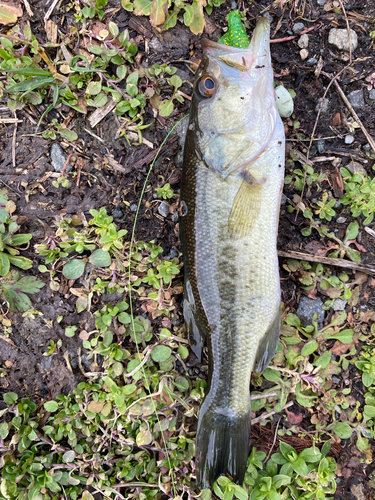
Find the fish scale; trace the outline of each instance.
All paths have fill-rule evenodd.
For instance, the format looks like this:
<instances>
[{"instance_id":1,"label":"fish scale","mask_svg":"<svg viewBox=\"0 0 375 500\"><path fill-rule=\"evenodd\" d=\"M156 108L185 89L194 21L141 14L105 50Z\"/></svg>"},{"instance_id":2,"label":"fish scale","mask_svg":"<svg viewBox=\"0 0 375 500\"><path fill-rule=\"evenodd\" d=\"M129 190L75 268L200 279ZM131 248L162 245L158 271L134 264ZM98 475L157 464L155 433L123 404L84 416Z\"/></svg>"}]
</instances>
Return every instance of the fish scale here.
<instances>
[{"instance_id":1,"label":"fish scale","mask_svg":"<svg viewBox=\"0 0 375 500\"><path fill-rule=\"evenodd\" d=\"M285 139L283 125L277 112L273 92L273 76L269 52L269 21L263 18L258 24L248 50L222 46L212 42L206 42L201 64L197 72L191 108L190 122L186 140L180 198L187 207L180 219L180 230L185 269L184 314L193 350L200 359L203 343L207 343L209 366L207 391L199 412L196 446L197 483L202 488L207 488L222 474L226 474L239 484L243 482L249 450L251 414L249 385L252 371L265 369L277 346L280 321L280 284L276 244L280 199L283 184ZM201 91L205 78L211 78L215 93L205 96Z\"/></svg>"}]
</instances>

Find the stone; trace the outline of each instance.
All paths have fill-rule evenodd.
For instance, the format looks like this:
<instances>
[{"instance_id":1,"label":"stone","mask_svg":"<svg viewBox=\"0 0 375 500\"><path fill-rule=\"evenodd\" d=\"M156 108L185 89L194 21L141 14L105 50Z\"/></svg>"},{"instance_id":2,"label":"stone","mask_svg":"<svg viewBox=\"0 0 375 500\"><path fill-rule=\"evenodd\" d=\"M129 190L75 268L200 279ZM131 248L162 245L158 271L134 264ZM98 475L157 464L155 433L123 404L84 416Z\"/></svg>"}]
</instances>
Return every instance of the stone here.
<instances>
[{"instance_id":1,"label":"stone","mask_svg":"<svg viewBox=\"0 0 375 500\"><path fill-rule=\"evenodd\" d=\"M356 173L360 173L366 175L368 175L364 166L358 162L354 161L352 161L346 165L345 166L349 172L353 175Z\"/></svg>"},{"instance_id":2,"label":"stone","mask_svg":"<svg viewBox=\"0 0 375 500\"><path fill-rule=\"evenodd\" d=\"M124 215L122 210L117 208L115 208L112 212L112 216L117 219L121 219L123 216Z\"/></svg>"},{"instance_id":3,"label":"stone","mask_svg":"<svg viewBox=\"0 0 375 500\"><path fill-rule=\"evenodd\" d=\"M323 327L323 324L326 312L322 309L323 303L320 298L315 299L315 300L305 296L302 296L299 303L296 313L296 315L300 318L302 326L312 325L312 319L315 313L318 315L317 321L319 330Z\"/></svg>"},{"instance_id":4,"label":"stone","mask_svg":"<svg viewBox=\"0 0 375 500\"><path fill-rule=\"evenodd\" d=\"M312 58L308 59L306 63L308 67L309 66L314 66L318 62L316 58Z\"/></svg>"},{"instance_id":5,"label":"stone","mask_svg":"<svg viewBox=\"0 0 375 500\"><path fill-rule=\"evenodd\" d=\"M302 49L306 49L308 46L309 42L309 38L307 34L302 34L297 43L300 48Z\"/></svg>"},{"instance_id":6,"label":"stone","mask_svg":"<svg viewBox=\"0 0 375 500\"><path fill-rule=\"evenodd\" d=\"M373 89L369 91L369 98L373 100L375 100L375 90L373 87Z\"/></svg>"},{"instance_id":7,"label":"stone","mask_svg":"<svg viewBox=\"0 0 375 500\"><path fill-rule=\"evenodd\" d=\"M283 193L281 197L281 206L285 205L287 201L287 196Z\"/></svg>"},{"instance_id":8,"label":"stone","mask_svg":"<svg viewBox=\"0 0 375 500\"><path fill-rule=\"evenodd\" d=\"M369 143L367 143L363 146L363 150L366 151L370 151L371 149L371 147Z\"/></svg>"},{"instance_id":9,"label":"stone","mask_svg":"<svg viewBox=\"0 0 375 500\"><path fill-rule=\"evenodd\" d=\"M334 384L340 384L341 380L341 379L335 376L332 376L332 380Z\"/></svg>"},{"instance_id":10,"label":"stone","mask_svg":"<svg viewBox=\"0 0 375 500\"><path fill-rule=\"evenodd\" d=\"M317 0L318 5L323 6L326 4L327 0Z\"/></svg>"},{"instance_id":11,"label":"stone","mask_svg":"<svg viewBox=\"0 0 375 500\"><path fill-rule=\"evenodd\" d=\"M296 34L298 34L305 29L305 27L303 23L299 22L300 23L295 23L293 27L293 32Z\"/></svg>"},{"instance_id":12,"label":"stone","mask_svg":"<svg viewBox=\"0 0 375 500\"><path fill-rule=\"evenodd\" d=\"M325 140L318 140L317 143L317 148L319 153L322 154L325 152Z\"/></svg>"},{"instance_id":13,"label":"stone","mask_svg":"<svg viewBox=\"0 0 375 500\"><path fill-rule=\"evenodd\" d=\"M62 149L58 143L53 143L50 152L51 162L55 172L61 173L64 167L67 157ZM66 171L67 173L71 171L72 167L69 162Z\"/></svg>"},{"instance_id":14,"label":"stone","mask_svg":"<svg viewBox=\"0 0 375 500\"><path fill-rule=\"evenodd\" d=\"M334 311L340 311L345 310L345 308L347 304L347 300L345 300L337 298L338 299L335 299L333 303L333 307Z\"/></svg>"},{"instance_id":15,"label":"stone","mask_svg":"<svg viewBox=\"0 0 375 500\"><path fill-rule=\"evenodd\" d=\"M350 103L355 110L357 110L362 111L365 106L364 96L363 93L363 88L358 90L353 91L347 95L347 97Z\"/></svg>"},{"instance_id":16,"label":"stone","mask_svg":"<svg viewBox=\"0 0 375 500\"><path fill-rule=\"evenodd\" d=\"M355 140L354 136L349 134L345 136L345 141L344 139L345 144L352 144L354 141Z\"/></svg>"},{"instance_id":17,"label":"stone","mask_svg":"<svg viewBox=\"0 0 375 500\"><path fill-rule=\"evenodd\" d=\"M163 202L159 205L158 210L158 212L161 216L166 217L169 215L169 205L167 203Z\"/></svg>"},{"instance_id":18,"label":"stone","mask_svg":"<svg viewBox=\"0 0 375 500\"><path fill-rule=\"evenodd\" d=\"M320 111L323 115L327 113L328 113L330 106L330 102L328 98L320 98L316 106L315 111L318 113L321 105L321 110ZM321 102L322 103L322 107L321 104Z\"/></svg>"},{"instance_id":19,"label":"stone","mask_svg":"<svg viewBox=\"0 0 375 500\"><path fill-rule=\"evenodd\" d=\"M160 54L165 52L165 48L158 38L155 36L150 40L149 44L149 48L153 50L152 51Z\"/></svg>"},{"instance_id":20,"label":"stone","mask_svg":"<svg viewBox=\"0 0 375 500\"><path fill-rule=\"evenodd\" d=\"M136 212L138 207L137 204L132 204L131 206L130 204L130 209L132 212Z\"/></svg>"},{"instance_id":21,"label":"stone","mask_svg":"<svg viewBox=\"0 0 375 500\"><path fill-rule=\"evenodd\" d=\"M338 49L343 50L349 52L349 37L347 29L340 29L332 28L329 33L328 42L332 45L336 46ZM355 51L358 46L358 38L356 32L350 28L351 48L352 52Z\"/></svg>"},{"instance_id":22,"label":"stone","mask_svg":"<svg viewBox=\"0 0 375 500\"><path fill-rule=\"evenodd\" d=\"M302 61L303 60L307 59L308 55L309 54L307 49L302 49L300 52L300 56Z\"/></svg>"}]
</instances>

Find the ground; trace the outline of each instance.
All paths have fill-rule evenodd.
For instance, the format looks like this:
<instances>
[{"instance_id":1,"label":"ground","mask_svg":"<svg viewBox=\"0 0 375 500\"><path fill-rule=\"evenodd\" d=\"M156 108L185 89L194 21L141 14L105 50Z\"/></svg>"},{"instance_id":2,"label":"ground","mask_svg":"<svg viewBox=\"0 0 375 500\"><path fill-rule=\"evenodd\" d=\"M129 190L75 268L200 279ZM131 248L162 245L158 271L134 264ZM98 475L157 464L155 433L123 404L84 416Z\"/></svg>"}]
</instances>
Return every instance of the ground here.
<instances>
[{"instance_id":1,"label":"ground","mask_svg":"<svg viewBox=\"0 0 375 500\"><path fill-rule=\"evenodd\" d=\"M334 84L325 92L335 75L344 95L348 96L367 134L375 139L375 87L374 40L375 0L359 4L328 0L324 8L315 0L260 2L247 3L245 26L250 33L258 17L266 13L271 17L272 55L276 83L294 91L294 115L284 120L287 144L286 180L280 216L278 247L281 252L280 265L284 318L297 312L302 321L298 331L309 338L303 331L303 313L299 308L301 298L331 300L320 329L328 326L341 310L347 313L340 327L355 330L349 341L341 343L339 338L328 339L320 354L331 348L336 368L323 376L324 388L320 394L321 399L332 397L336 404L332 412L339 421L349 421L356 430L347 440L333 435L331 453L338 463L336 500L370 499L374 497L373 478L374 467L368 458L375 451L373 435L366 435L370 442L360 451L356 440L360 434L352 411L357 400L363 406L367 389L362 383L361 372L354 363L339 365L343 359L359 358L363 346L371 346L372 325L375 319L375 269L362 271L354 262L352 269L325 265L324 272L310 261L311 269L294 252L300 252L324 258L333 255L352 263L346 242L352 240L351 249L358 250L362 264L373 266L375 253L375 223L364 225L365 216L354 217L349 206L339 202L343 195L342 168L362 170L372 178L375 153L363 131ZM55 237L58 219L78 216L84 226L91 217L90 210L105 207L118 228L127 230L124 240L129 241L141 192L157 149L173 125L188 112L195 65L201 59L202 38L218 40L226 24L225 16L231 9L230 1L213 10L202 35L195 35L179 20L174 28L164 31L152 26L147 17L136 17L109 0L102 22L106 27L111 20L137 44L138 50L132 69L167 63L176 67L183 84L184 103L174 101L175 110L165 118L148 102L143 115L144 124L153 124L142 132L148 142L138 145L116 136L119 120L111 112L92 129L88 120L94 108L81 115L62 103L43 117L39 133L35 133L36 123L52 100L52 92L47 93L41 104L29 104L16 112L17 124L6 123L3 118L16 116L6 107L7 97L5 93L0 108L0 183L15 204L21 233L33 234L30 243L21 255L33 260L32 268L22 272L46 283L41 292L31 296L33 313L10 312L5 301L1 301L0 317L3 321L0 334L0 394L13 392L36 403L40 411L44 404L61 394L68 395L85 377L85 373L95 371L82 342L83 335L66 336L66 327L77 326L77 333L95 331L94 311L121 300L122 293L93 294L90 311L77 312L75 290L85 288L85 279L95 279L97 275L68 280L57 267L57 288L51 289L49 273L39 271L46 259L34 248L48 237ZM178 226L178 197L182 163L183 129L181 125L170 135L149 176L135 229L135 240L154 243L162 248L161 258L181 260ZM311 445L321 422L332 423L323 407L304 406L293 394L298 383L294 383L288 398L292 405L253 427L254 445L259 449L275 451L275 433L299 451ZM135 313L147 317L156 331L163 327L182 333L183 323L181 306L183 278L182 271L173 278L174 307L167 316L153 314L140 296L134 301ZM59 177L51 163L51 145L59 142L66 155L77 153L82 160L80 178L72 176L69 188L51 184ZM24 7L18 23L22 30L28 23L41 46L48 41L43 20L46 10L44 1L34 1L29 3L34 15L29 15ZM347 29L348 24L358 35L358 47L351 54L328 43L331 28ZM67 12L66 1L53 10L50 18L65 37L76 24L72 10ZM78 133L78 139L71 143L58 134L56 140L41 136L54 117ZM205 367L190 353L186 363L192 384L198 375L205 377ZM308 29L308 57L301 59L300 34L295 36L296 23L303 23L302 31ZM297 331L291 317L284 327L284 347L299 344L288 341ZM302 346L293 353L311 360L308 370L313 368L317 353ZM254 380L253 392L274 386L273 378L265 381ZM156 192L168 182L174 195L165 201ZM344 240L348 225L356 220L360 224L355 236ZM294 367L293 363L285 364L279 352L273 366L286 370ZM362 91L362 101L357 105L349 95L356 90ZM49 356L45 355L51 341L62 344ZM45 49L52 61L58 49L53 46ZM350 388L352 400L345 407L346 388ZM65 45L74 55L75 45L68 40ZM9 26L2 26L2 34L8 33ZM311 221L318 221L309 234ZM298 425L304 434L293 432ZM99 372L103 358L98 356Z\"/></svg>"}]
</instances>

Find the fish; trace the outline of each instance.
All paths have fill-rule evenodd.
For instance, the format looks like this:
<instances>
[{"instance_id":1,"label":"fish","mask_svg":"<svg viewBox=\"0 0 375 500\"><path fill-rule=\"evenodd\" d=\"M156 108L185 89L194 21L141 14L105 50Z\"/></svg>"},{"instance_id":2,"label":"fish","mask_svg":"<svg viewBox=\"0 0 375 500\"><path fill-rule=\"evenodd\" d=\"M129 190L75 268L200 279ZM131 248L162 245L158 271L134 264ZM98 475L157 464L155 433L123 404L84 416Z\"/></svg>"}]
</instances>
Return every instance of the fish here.
<instances>
[{"instance_id":1,"label":"fish","mask_svg":"<svg viewBox=\"0 0 375 500\"><path fill-rule=\"evenodd\" d=\"M210 488L219 476L225 474L238 484L243 484L250 447L251 414L250 385L251 371L262 372L271 360L278 345L281 311L279 267L276 247L280 204L283 186L285 157L285 142L284 127L276 107L270 51L270 24L268 18L259 18L248 49L231 47L208 40L203 40L203 55L195 78L188 129L185 142L180 194L179 223L184 265L183 311L191 346L198 359L202 360L202 348L206 343L208 354L208 380L206 393L199 411L196 441L196 477L200 489Z\"/></svg>"}]
</instances>

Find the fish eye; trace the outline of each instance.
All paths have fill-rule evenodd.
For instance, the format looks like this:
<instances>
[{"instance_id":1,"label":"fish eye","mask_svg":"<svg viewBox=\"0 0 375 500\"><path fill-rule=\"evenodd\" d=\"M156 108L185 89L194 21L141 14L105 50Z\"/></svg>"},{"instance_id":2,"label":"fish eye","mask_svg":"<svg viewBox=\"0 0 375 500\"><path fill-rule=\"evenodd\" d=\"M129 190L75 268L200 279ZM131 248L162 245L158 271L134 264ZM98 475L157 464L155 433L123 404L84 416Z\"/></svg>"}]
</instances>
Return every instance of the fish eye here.
<instances>
[{"instance_id":1,"label":"fish eye","mask_svg":"<svg viewBox=\"0 0 375 500\"><path fill-rule=\"evenodd\" d=\"M213 78L209 76L203 76L199 82L198 87L199 93L200 93L202 97L211 97L216 89L216 84Z\"/></svg>"}]
</instances>

